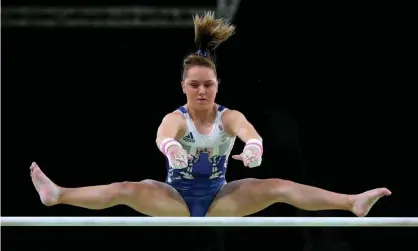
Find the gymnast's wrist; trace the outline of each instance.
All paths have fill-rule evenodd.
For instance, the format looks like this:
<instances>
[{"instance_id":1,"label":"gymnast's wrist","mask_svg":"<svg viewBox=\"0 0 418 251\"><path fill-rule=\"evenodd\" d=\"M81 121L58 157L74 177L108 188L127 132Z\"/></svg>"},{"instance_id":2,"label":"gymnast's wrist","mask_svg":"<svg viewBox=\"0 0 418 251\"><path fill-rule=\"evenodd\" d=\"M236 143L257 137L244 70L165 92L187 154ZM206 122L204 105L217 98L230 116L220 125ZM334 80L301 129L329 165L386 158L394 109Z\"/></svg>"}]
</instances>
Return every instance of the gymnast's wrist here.
<instances>
[{"instance_id":1,"label":"gymnast's wrist","mask_svg":"<svg viewBox=\"0 0 418 251\"><path fill-rule=\"evenodd\" d=\"M244 149L244 150L249 147L253 147L258 149L262 155L263 151L263 145L262 140L258 139L251 139L247 141L245 146Z\"/></svg>"},{"instance_id":2,"label":"gymnast's wrist","mask_svg":"<svg viewBox=\"0 0 418 251\"><path fill-rule=\"evenodd\" d=\"M161 143L159 147L160 150L166 157L168 153L168 151L172 146L177 146L181 148L182 148L181 144L176 140L172 138L165 138Z\"/></svg>"}]
</instances>

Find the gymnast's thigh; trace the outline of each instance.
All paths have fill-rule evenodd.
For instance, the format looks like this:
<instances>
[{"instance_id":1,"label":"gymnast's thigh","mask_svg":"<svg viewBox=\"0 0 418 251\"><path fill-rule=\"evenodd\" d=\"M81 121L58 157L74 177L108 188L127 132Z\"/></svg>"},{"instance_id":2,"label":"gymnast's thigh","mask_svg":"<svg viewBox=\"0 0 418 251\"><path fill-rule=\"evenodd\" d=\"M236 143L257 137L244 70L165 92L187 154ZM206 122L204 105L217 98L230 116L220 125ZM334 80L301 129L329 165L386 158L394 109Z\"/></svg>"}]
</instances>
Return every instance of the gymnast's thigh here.
<instances>
[{"instance_id":1,"label":"gymnast's thigh","mask_svg":"<svg viewBox=\"0 0 418 251\"><path fill-rule=\"evenodd\" d=\"M171 186L165 183L153 180L145 180L138 182L124 182L124 204L141 213L151 216L170 216L174 217L179 216L189 216L189 210L182 196Z\"/></svg>"},{"instance_id":2,"label":"gymnast's thigh","mask_svg":"<svg viewBox=\"0 0 418 251\"><path fill-rule=\"evenodd\" d=\"M262 210L275 203L276 199L269 191L274 184L268 179L264 180L251 178L234 181L226 184L217 195L211 205L206 216L213 216L220 217L224 216L233 217L238 217L250 215Z\"/></svg>"}]
</instances>

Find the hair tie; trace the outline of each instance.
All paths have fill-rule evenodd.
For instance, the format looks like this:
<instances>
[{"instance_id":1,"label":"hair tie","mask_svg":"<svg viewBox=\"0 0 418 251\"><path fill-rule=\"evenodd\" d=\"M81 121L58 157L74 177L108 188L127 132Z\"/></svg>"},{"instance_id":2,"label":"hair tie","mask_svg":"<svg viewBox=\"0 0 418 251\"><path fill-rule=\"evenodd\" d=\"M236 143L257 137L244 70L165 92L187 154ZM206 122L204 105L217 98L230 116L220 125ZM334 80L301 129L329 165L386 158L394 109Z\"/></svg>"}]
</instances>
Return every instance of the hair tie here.
<instances>
[{"instance_id":1,"label":"hair tie","mask_svg":"<svg viewBox=\"0 0 418 251\"><path fill-rule=\"evenodd\" d=\"M209 54L205 51L199 50L195 53L200 56L207 57L208 55Z\"/></svg>"}]
</instances>

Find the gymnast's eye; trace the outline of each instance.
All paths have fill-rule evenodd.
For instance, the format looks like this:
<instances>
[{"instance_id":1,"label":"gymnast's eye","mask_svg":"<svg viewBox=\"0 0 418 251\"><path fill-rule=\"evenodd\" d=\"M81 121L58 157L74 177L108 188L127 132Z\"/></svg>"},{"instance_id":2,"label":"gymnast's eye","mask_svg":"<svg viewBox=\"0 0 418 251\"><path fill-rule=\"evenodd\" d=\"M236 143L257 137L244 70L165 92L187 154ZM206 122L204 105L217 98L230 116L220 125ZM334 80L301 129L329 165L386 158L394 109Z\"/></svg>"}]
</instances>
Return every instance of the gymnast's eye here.
<instances>
[{"instance_id":1,"label":"gymnast's eye","mask_svg":"<svg viewBox=\"0 0 418 251\"><path fill-rule=\"evenodd\" d=\"M211 80L210 82L206 82L204 86L207 88L211 88L210 87L214 86L214 84Z\"/></svg>"},{"instance_id":2,"label":"gymnast's eye","mask_svg":"<svg viewBox=\"0 0 418 251\"><path fill-rule=\"evenodd\" d=\"M199 87L199 83L196 81L193 81L189 82L189 84L192 88L196 88Z\"/></svg>"}]
</instances>

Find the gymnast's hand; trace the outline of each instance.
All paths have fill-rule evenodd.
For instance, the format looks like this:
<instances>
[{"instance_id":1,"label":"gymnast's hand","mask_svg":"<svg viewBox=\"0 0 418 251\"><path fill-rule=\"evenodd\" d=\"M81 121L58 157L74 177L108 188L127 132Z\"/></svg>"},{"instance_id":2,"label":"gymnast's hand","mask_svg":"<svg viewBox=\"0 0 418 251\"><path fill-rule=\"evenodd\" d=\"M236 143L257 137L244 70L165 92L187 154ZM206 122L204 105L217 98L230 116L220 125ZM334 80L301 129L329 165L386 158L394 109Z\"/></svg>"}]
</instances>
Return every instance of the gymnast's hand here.
<instances>
[{"instance_id":1,"label":"gymnast's hand","mask_svg":"<svg viewBox=\"0 0 418 251\"><path fill-rule=\"evenodd\" d=\"M255 145L253 145L247 144L243 151L240 155L233 155L232 158L236 160L240 160L243 161L244 166L251 168L257 167L261 165L262 159L262 152L261 148Z\"/></svg>"},{"instance_id":2,"label":"gymnast's hand","mask_svg":"<svg viewBox=\"0 0 418 251\"><path fill-rule=\"evenodd\" d=\"M169 164L172 168L177 169L183 169L188 167L188 161L192 158L182 147L175 145L171 146L167 149L167 157L169 161Z\"/></svg>"}]
</instances>

